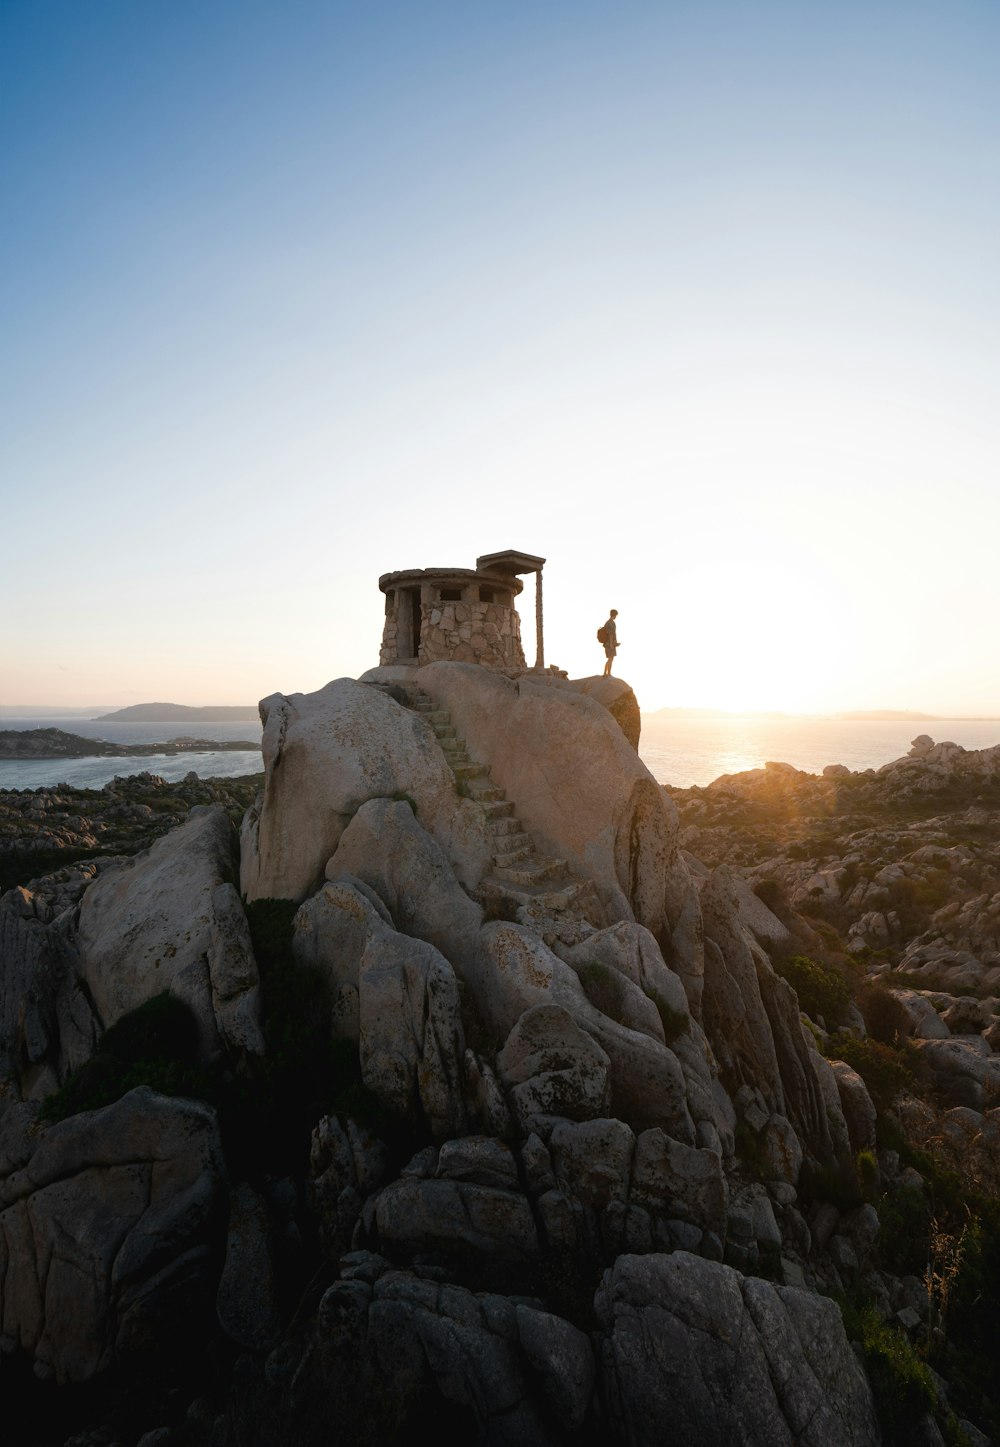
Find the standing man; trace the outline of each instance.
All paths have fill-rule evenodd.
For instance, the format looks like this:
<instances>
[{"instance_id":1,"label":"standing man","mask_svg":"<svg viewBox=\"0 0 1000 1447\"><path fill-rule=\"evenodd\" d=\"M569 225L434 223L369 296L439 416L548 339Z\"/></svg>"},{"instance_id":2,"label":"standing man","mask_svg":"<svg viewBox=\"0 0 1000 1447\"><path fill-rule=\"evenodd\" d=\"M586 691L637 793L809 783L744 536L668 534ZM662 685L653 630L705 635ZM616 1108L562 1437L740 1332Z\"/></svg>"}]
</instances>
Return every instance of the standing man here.
<instances>
[{"instance_id":1,"label":"standing man","mask_svg":"<svg viewBox=\"0 0 1000 1447\"><path fill-rule=\"evenodd\" d=\"M617 610L612 608L608 619L604 627L604 644L606 659L603 676L611 676L612 662L616 655L618 643L616 629Z\"/></svg>"}]
</instances>

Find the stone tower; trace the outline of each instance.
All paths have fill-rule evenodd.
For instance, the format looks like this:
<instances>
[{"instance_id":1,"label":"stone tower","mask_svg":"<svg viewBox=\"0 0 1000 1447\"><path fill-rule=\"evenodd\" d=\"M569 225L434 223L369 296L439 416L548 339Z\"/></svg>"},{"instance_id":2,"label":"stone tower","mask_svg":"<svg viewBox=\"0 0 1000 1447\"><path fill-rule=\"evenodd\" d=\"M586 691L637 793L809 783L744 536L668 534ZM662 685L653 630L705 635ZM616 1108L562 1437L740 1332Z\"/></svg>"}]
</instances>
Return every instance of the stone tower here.
<instances>
[{"instance_id":1,"label":"stone tower","mask_svg":"<svg viewBox=\"0 0 1000 1447\"><path fill-rule=\"evenodd\" d=\"M413 569L381 575L378 586L385 595L385 622L379 663L419 665L440 661L477 662L512 676L526 671L516 599L523 589L521 574L536 574L536 667L544 667L541 601L541 571L546 559L511 550L478 557L475 570L454 568Z\"/></svg>"}]
</instances>

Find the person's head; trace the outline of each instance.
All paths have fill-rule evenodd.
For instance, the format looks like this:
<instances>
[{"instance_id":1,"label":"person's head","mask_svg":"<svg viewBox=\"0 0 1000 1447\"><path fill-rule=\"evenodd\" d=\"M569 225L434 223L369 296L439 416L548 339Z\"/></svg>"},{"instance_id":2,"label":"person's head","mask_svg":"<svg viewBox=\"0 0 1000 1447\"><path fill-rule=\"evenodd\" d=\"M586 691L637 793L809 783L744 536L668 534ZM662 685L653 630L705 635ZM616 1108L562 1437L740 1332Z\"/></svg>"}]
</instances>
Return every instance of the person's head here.
<instances>
[{"instance_id":1,"label":"person's head","mask_svg":"<svg viewBox=\"0 0 1000 1447\"><path fill-rule=\"evenodd\" d=\"M618 617L618 610L613 608L610 611L610 616L612 619Z\"/></svg>"}]
</instances>

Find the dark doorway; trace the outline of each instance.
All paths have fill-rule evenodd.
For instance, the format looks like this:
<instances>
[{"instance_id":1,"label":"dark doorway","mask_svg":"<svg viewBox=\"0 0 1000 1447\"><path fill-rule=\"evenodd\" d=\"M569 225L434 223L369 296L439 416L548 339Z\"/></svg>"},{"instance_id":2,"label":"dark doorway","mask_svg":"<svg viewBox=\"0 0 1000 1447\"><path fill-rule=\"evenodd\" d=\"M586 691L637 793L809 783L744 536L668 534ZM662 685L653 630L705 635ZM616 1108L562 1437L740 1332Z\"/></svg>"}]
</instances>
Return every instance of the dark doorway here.
<instances>
[{"instance_id":1,"label":"dark doorway","mask_svg":"<svg viewBox=\"0 0 1000 1447\"><path fill-rule=\"evenodd\" d=\"M411 620L412 658L418 658L419 654L421 626L421 600L419 590L414 589L410 592Z\"/></svg>"}]
</instances>

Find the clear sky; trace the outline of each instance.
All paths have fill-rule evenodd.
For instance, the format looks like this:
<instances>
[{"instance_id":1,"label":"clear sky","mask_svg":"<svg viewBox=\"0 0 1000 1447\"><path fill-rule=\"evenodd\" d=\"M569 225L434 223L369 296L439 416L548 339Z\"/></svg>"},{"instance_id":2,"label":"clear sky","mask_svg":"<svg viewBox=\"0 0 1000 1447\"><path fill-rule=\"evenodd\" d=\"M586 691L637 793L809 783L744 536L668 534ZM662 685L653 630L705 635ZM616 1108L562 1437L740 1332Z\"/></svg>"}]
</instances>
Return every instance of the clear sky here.
<instances>
[{"instance_id":1,"label":"clear sky","mask_svg":"<svg viewBox=\"0 0 1000 1447\"><path fill-rule=\"evenodd\" d=\"M1000 715L997 645L1000 401L1000 9L994 0L645 3L535 0L337 4L329 0L0 0L0 704L241 703L359 673L378 660L385 570L473 563L478 553L514 548L546 556L547 657L576 676L601 671L595 628L619 608L619 670L649 709L671 704L811 711L885 707Z\"/></svg>"}]
</instances>

